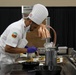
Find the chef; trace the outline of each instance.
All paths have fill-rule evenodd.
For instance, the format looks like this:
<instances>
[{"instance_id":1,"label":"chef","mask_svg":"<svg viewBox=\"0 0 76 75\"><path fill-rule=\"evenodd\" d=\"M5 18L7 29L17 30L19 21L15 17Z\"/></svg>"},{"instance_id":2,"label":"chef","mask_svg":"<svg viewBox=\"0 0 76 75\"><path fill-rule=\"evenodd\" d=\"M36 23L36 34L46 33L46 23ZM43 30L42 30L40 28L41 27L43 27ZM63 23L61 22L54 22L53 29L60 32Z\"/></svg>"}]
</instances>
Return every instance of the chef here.
<instances>
[{"instance_id":1,"label":"chef","mask_svg":"<svg viewBox=\"0 0 76 75\"><path fill-rule=\"evenodd\" d=\"M45 36L43 36L45 33L46 37L47 37L47 32L49 35L49 33L45 27L42 23L47 17L48 15L48 11L44 5L40 4L35 4L33 7L32 11L31 12L28 16L27 18L23 18L9 25L3 33L0 38L0 75L10 75L11 70L13 66L14 65L10 65L12 64L16 61L14 60L18 58L20 53L32 53L37 51L37 48L33 46L26 48L24 47L26 46L28 42L26 38L26 34L28 30L32 28L32 30L36 29L36 28L38 29L39 28L38 32L39 36L40 37L44 38ZM36 25L33 25L33 23L36 23ZM44 31L44 34L43 33Z\"/></svg>"}]
</instances>

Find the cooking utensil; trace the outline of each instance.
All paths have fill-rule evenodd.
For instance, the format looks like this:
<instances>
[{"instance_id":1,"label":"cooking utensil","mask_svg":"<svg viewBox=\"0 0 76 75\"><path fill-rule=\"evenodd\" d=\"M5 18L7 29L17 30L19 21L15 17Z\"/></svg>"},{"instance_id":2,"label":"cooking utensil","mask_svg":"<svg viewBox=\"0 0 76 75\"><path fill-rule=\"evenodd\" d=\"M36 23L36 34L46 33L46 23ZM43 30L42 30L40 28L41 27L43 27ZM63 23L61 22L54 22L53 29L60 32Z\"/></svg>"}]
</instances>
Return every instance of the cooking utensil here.
<instances>
[{"instance_id":1,"label":"cooking utensil","mask_svg":"<svg viewBox=\"0 0 76 75\"><path fill-rule=\"evenodd\" d=\"M45 65L48 66L46 65L51 66L56 66L57 64L57 53L55 49L56 48L46 48L45 57Z\"/></svg>"}]
</instances>

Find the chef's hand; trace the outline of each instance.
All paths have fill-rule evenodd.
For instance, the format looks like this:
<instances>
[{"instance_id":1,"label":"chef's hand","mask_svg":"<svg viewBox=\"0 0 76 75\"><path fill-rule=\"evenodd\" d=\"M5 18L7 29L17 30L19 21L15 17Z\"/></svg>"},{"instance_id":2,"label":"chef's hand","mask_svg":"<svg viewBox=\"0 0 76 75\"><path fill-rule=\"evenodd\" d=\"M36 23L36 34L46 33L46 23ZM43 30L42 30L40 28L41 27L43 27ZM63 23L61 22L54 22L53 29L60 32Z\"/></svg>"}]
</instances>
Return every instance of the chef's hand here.
<instances>
[{"instance_id":1,"label":"chef's hand","mask_svg":"<svg viewBox=\"0 0 76 75\"><path fill-rule=\"evenodd\" d=\"M33 53L37 51L37 48L33 46L30 47L26 46L24 47L27 48L27 53Z\"/></svg>"}]
</instances>

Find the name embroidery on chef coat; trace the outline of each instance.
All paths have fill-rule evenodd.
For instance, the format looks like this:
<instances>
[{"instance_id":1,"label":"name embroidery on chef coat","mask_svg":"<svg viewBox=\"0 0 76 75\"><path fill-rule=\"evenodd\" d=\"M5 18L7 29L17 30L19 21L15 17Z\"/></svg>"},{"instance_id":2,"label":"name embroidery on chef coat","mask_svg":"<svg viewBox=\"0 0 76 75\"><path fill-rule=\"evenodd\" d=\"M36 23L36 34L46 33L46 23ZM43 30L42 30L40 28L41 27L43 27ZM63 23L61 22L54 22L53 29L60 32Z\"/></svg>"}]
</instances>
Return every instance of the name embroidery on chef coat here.
<instances>
[{"instance_id":1,"label":"name embroidery on chef coat","mask_svg":"<svg viewBox=\"0 0 76 75\"><path fill-rule=\"evenodd\" d=\"M12 35L13 38L16 38L17 37L17 33L15 32L13 32Z\"/></svg>"}]
</instances>

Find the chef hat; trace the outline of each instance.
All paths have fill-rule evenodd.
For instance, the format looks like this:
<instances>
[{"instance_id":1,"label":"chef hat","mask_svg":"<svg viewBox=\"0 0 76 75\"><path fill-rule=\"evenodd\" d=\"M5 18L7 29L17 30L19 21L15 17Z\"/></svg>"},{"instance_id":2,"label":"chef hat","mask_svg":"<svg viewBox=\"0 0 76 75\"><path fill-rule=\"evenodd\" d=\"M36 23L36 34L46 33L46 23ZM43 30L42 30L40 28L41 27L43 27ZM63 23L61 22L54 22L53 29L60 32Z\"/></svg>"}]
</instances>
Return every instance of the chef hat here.
<instances>
[{"instance_id":1,"label":"chef hat","mask_svg":"<svg viewBox=\"0 0 76 75\"><path fill-rule=\"evenodd\" d=\"M46 19L48 15L48 11L46 7L44 5L40 4L35 4L33 7L32 11L31 12L28 16L28 18L29 18L34 22L39 25L40 24L42 23L44 19Z\"/></svg>"}]
</instances>

